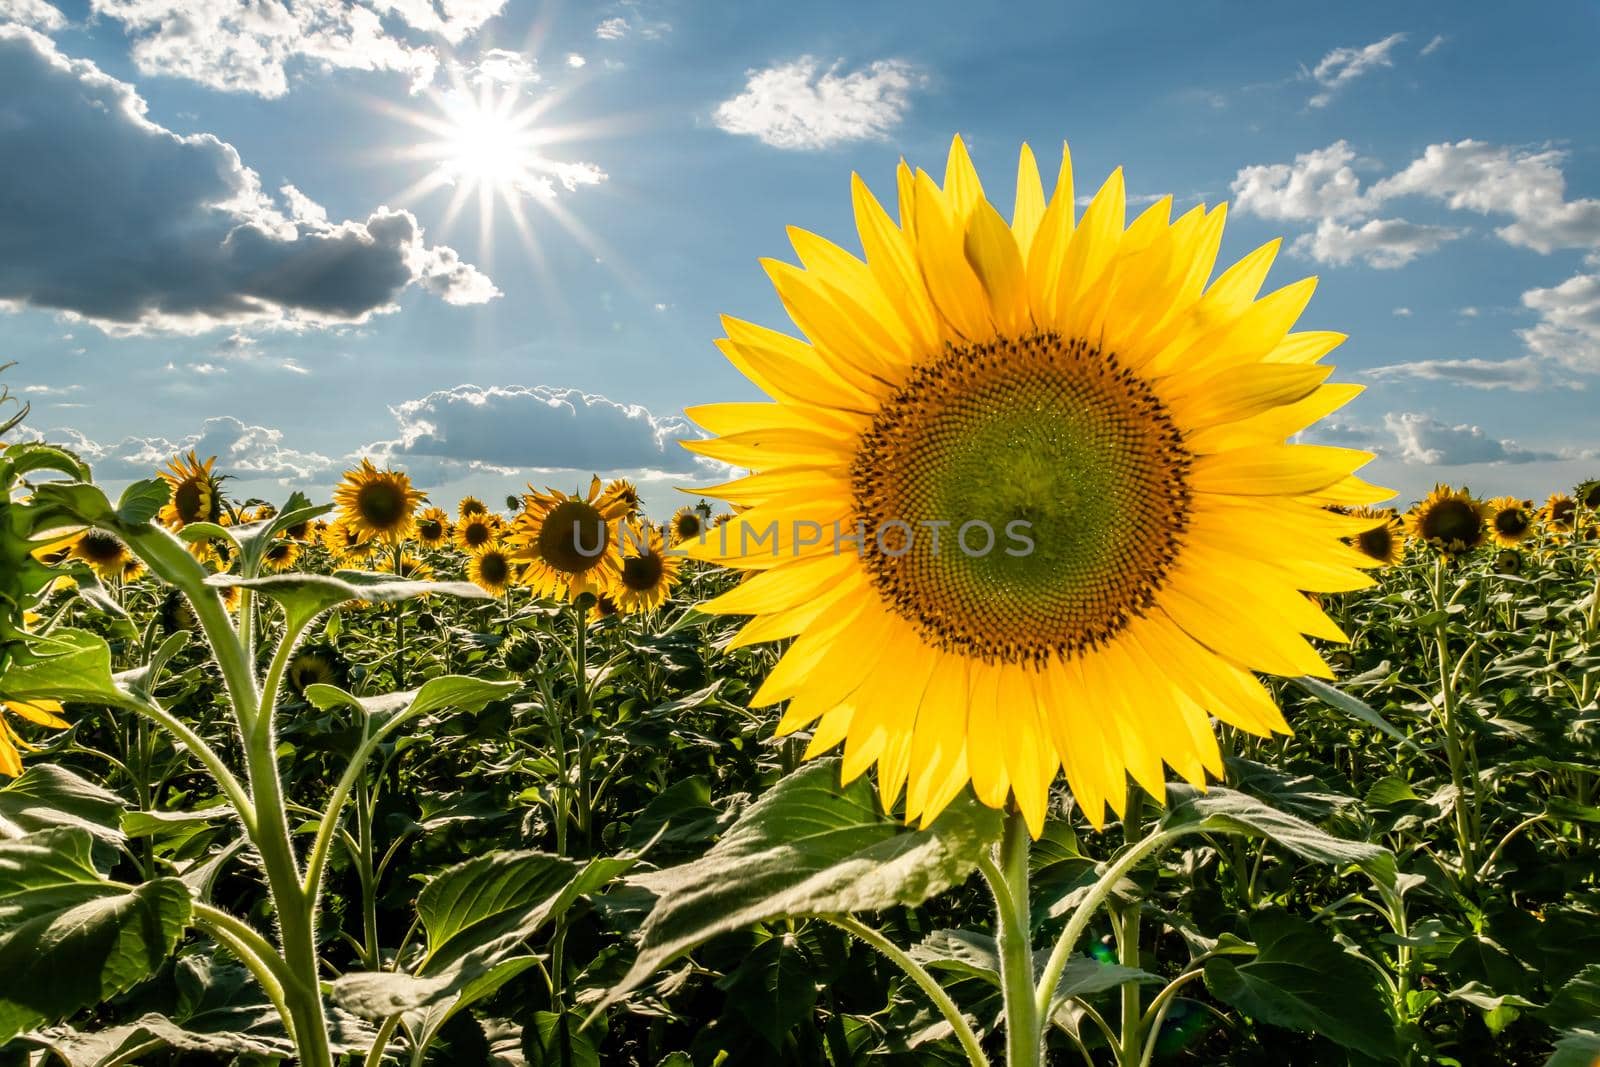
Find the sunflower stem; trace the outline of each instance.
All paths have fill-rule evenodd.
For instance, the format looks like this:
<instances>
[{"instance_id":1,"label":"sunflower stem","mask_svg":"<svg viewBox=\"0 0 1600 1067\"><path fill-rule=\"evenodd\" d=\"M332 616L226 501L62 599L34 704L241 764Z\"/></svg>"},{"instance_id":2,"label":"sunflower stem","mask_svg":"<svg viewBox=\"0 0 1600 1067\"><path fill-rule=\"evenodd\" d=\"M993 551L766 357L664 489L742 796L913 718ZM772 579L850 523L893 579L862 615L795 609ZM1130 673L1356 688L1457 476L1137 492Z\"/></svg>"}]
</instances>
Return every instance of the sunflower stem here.
<instances>
[{"instance_id":1,"label":"sunflower stem","mask_svg":"<svg viewBox=\"0 0 1600 1067\"><path fill-rule=\"evenodd\" d=\"M1474 883L1476 867L1473 835L1469 827L1467 797L1468 786L1456 698L1455 677L1449 648L1446 618L1434 623L1434 635L1440 682L1440 723L1454 791L1451 804L1453 825L1459 848L1463 881L1469 889ZM1442 559L1435 562L1431 591L1435 615L1444 615L1446 606L1443 594L1445 564Z\"/></svg>"},{"instance_id":2,"label":"sunflower stem","mask_svg":"<svg viewBox=\"0 0 1600 1067\"><path fill-rule=\"evenodd\" d=\"M997 932L1007 1036L1006 1067L1037 1067L1042 1061L1043 1015L1036 1002L1029 899L1029 853L1031 836L1022 813L1013 807L1007 813L997 866L984 870L996 898Z\"/></svg>"}]
</instances>

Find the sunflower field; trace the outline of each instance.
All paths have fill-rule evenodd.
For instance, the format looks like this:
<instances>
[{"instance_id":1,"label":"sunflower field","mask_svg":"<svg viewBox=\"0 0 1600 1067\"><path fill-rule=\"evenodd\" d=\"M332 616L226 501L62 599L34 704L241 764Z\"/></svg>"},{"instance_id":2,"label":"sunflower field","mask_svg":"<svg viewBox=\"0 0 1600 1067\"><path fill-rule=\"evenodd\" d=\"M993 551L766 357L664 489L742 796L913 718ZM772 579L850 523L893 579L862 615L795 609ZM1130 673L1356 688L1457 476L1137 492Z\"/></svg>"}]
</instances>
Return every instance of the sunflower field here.
<instances>
[{"instance_id":1,"label":"sunflower field","mask_svg":"<svg viewBox=\"0 0 1600 1067\"><path fill-rule=\"evenodd\" d=\"M895 218L857 178L852 189L862 255L792 230L798 265L765 264L799 336L728 318L719 348L770 400L690 408L708 436L683 443L729 471L672 515L650 515L627 478L521 490L501 502L439 499L405 473L359 459L328 498L240 499L215 457L184 453L113 496L72 451L18 436L0 459L0 1064L499 1064L670 1067L728 1064L1447 1065L1600 1065L1600 480L1537 501L1443 486L1403 511L1356 473L1371 456L1298 439L1360 390L1328 379L1340 334L1292 331L1312 281L1261 294L1275 243L1213 275L1225 213L1160 202L1130 221L1120 170L1078 212L1067 158L1050 194L1024 147L1011 220L998 214L957 139L941 181L902 165Z\"/></svg>"}]
</instances>

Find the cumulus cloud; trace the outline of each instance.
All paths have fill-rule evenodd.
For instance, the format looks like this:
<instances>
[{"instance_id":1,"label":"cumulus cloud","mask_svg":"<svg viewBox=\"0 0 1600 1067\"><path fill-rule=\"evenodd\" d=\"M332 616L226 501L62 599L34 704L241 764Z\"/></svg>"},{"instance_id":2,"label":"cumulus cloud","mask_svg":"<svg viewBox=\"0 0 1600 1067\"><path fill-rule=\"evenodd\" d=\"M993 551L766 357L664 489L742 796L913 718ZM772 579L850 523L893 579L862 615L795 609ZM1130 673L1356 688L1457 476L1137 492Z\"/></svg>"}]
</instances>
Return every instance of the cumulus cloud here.
<instances>
[{"instance_id":1,"label":"cumulus cloud","mask_svg":"<svg viewBox=\"0 0 1600 1067\"><path fill-rule=\"evenodd\" d=\"M91 0L92 13L119 22L132 39L131 57L142 74L185 78L218 90L277 97L287 93L291 70L304 66L402 73L416 89L431 83L440 63L434 47L412 43L411 34L430 34L458 45L502 9L506 0L280 0L265 4L250 0L210 0L202 5L188 0Z\"/></svg>"},{"instance_id":2,"label":"cumulus cloud","mask_svg":"<svg viewBox=\"0 0 1600 1067\"><path fill-rule=\"evenodd\" d=\"M407 211L379 208L362 221L329 222L324 210L299 191L286 187L274 201L231 146L206 133L180 137L148 119L144 102L132 87L103 73L93 63L63 56L48 39L19 27L0 27L0 98L9 102L0 137L0 205L18 205L0 220L0 303L57 309L92 321L111 332L202 331L224 323L311 325L360 321L391 308L402 291L415 284L453 303L479 303L499 294L490 280L446 246L428 246L416 218Z\"/></svg>"},{"instance_id":3,"label":"cumulus cloud","mask_svg":"<svg viewBox=\"0 0 1600 1067\"><path fill-rule=\"evenodd\" d=\"M1566 454L1525 449L1513 442L1492 437L1477 426L1467 424L1449 425L1430 415L1412 412L1386 414L1383 425L1394 437L1398 459L1407 463L1446 466L1473 464L1516 464L1573 458Z\"/></svg>"},{"instance_id":4,"label":"cumulus cloud","mask_svg":"<svg viewBox=\"0 0 1600 1067\"><path fill-rule=\"evenodd\" d=\"M0 0L0 22L9 21L47 32L51 32L64 28L68 22L60 10L45 0Z\"/></svg>"},{"instance_id":5,"label":"cumulus cloud","mask_svg":"<svg viewBox=\"0 0 1600 1067\"><path fill-rule=\"evenodd\" d=\"M1325 107L1343 87L1373 70L1393 66L1392 52L1407 36L1403 33L1396 33L1363 47L1339 47L1328 52L1309 73L1321 89L1308 100L1308 106L1315 108Z\"/></svg>"},{"instance_id":6,"label":"cumulus cloud","mask_svg":"<svg viewBox=\"0 0 1600 1067\"><path fill-rule=\"evenodd\" d=\"M1460 236L1462 231L1451 228L1413 223L1400 219L1373 219L1357 227L1328 219L1322 219L1314 233L1301 235L1291 244L1291 250L1320 262L1343 266L1359 259L1375 269L1394 269L1404 266L1420 255L1432 252L1444 243Z\"/></svg>"},{"instance_id":7,"label":"cumulus cloud","mask_svg":"<svg viewBox=\"0 0 1600 1067\"><path fill-rule=\"evenodd\" d=\"M1381 381L1440 381L1488 390L1503 389L1522 392L1540 388L1547 384L1548 376L1540 361L1526 355L1513 359L1496 361L1475 358L1421 360L1376 367L1364 372L1371 378Z\"/></svg>"},{"instance_id":8,"label":"cumulus cloud","mask_svg":"<svg viewBox=\"0 0 1600 1067\"><path fill-rule=\"evenodd\" d=\"M116 481L149 478L177 454L194 450L201 459L217 456L217 472L252 479L270 478L301 482L333 468L333 460L316 453L285 448L281 430L248 424L228 415L206 419L198 432L173 441L162 437L127 437L115 443L102 444L71 428L46 431L39 437L75 451L89 463L98 479Z\"/></svg>"},{"instance_id":9,"label":"cumulus cloud","mask_svg":"<svg viewBox=\"0 0 1600 1067\"><path fill-rule=\"evenodd\" d=\"M573 469L588 471L660 471L672 473L704 472L706 466L675 442L700 436L682 416L656 416L643 406L622 403L576 390L539 386L459 386L390 408L399 424L399 439L372 445L368 450L401 462L430 459L504 470Z\"/></svg>"},{"instance_id":10,"label":"cumulus cloud","mask_svg":"<svg viewBox=\"0 0 1600 1067\"><path fill-rule=\"evenodd\" d=\"M803 56L794 61L748 72L744 91L718 105L712 117L716 125L729 133L752 136L771 146L789 149L818 149L852 141L884 138L901 120L909 107L910 93L926 79L911 65L898 59L879 60L860 70L844 72L840 61L825 68L816 57Z\"/></svg>"},{"instance_id":11,"label":"cumulus cloud","mask_svg":"<svg viewBox=\"0 0 1600 1067\"><path fill-rule=\"evenodd\" d=\"M1539 314L1539 321L1533 326L1518 332L1530 352L1574 370L1590 373L1600 373L1600 274L1578 274L1553 287L1531 289L1522 295L1523 304Z\"/></svg>"},{"instance_id":12,"label":"cumulus cloud","mask_svg":"<svg viewBox=\"0 0 1600 1067\"><path fill-rule=\"evenodd\" d=\"M1297 155L1291 164L1248 165L1240 170L1231 185L1236 210L1271 219L1287 220L1334 219L1363 213L1366 207L1360 180L1351 165L1357 156L1347 141L1341 140L1329 146Z\"/></svg>"}]
</instances>

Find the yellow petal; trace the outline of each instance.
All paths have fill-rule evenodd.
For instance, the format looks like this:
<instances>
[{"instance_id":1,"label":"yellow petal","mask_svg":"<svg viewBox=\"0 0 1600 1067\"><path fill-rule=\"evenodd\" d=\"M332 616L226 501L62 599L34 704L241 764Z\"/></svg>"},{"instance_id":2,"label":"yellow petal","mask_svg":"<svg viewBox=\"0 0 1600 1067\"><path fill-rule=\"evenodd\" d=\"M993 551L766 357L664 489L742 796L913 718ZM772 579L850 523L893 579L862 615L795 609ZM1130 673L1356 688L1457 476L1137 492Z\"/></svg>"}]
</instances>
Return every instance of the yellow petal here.
<instances>
[{"instance_id":1,"label":"yellow petal","mask_svg":"<svg viewBox=\"0 0 1600 1067\"><path fill-rule=\"evenodd\" d=\"M1010 228L991 204L981 200L970 215L964 245L965 257L985 290L994 326L1003 334L1014 336L1027 332L1031 326L1027 304L1023 261Z\"/></svg>"},{"instance_id":2,"label":"yellow petal","mask_svg":"<svg viewBox=\"0 0 1600 1067\"><path fill-rule=\"evenodd\" d=\"M1025 143L1020 148L1013 216L1011 229L1022 258L1026 261L1031 243L1045 212L1046 202L1036 162L1030 146Z\"/></svg>"}]
</instances>

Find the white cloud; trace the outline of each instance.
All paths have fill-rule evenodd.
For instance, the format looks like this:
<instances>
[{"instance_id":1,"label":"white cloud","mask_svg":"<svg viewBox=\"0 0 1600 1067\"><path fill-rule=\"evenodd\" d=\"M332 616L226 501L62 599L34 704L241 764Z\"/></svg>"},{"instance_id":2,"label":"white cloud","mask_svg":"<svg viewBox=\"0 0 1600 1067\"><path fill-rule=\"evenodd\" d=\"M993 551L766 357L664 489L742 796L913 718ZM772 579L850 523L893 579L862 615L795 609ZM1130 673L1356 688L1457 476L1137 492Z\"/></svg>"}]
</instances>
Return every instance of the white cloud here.
<instances>
[{"instance_id":1,"label":"white cloud","mask_svg":"<svg viewBox=\"0 0 1600 1067\"><path fill-rule=\"evenodd\" d=\"M595 28L594 35L601 40L618 40L625 36L629 29L629 22L624 17L610 17L601 21Z\"/></svg>"},{"instance_id":2,"label":"white cloud","mask_svg":"<svg viewBox=\"0 0 1600 1067\"><path fill-rule=\"evenodd\" d=\"M0 22L13 22L45 32L52 32L65 28L68 20L59 9L44 0L0 0Z\"/></svg>"},{"instance_id":3,"label":"white cloud","mask_svg":"<svg viewBox=\"0 0 1600 1067\"><path fill-rule=\"evenodd\" d=\"M1539 314L1539 320L1534 326L1517 331L1530 352L1574 370L1591 374L1600 373L1600 275L1578 274L1553 287L1531 289L1523 294L1522 303Z\"/></svg>"},{"instance_id":4,"label":"white cloud","mask_svg":"<svg viewBox=\"0 0 1600 1067\"><path fill-rule=\"evenodd\" d=\"M502 470L553 469L604 471L651 470L682 473L706 469L696 457L676 444L678 440L700 436L682 416L654 416L648 409L573 390L543 386L478 386L462 385L390 408L399 424L399 439L369 446L369 451L385 454L402 463L422 457Z\"/></svg>"},{"instance_id":5,"label":"white cloud","mask_svg":"<svg viewBox=\"0 0 1600 1067\"><path fill-rule=\"evenodd\" d=\"M1413 313L1411 308L1402 306L1393 309L1392 314L1397 317L1411 317Z\"/></svg>"},{"instance_id":6,"label":"white cloud","mask_svg":"<svg viewBox=\"0 0 1600 1067\"><path fill-rule=\"evenodd\" d=\"M1366 206L1358 177L1350 164L1356 160L1356 154L1347 141L1341 140L1329 146L1297 155L1292 164L1253 165L1241 169L1231 184L1236 210L1269 219L1303 220L1345 217L1364 213Z\"/></svg>"},{"instance_id":7,"label":"white cloud","mask_svg":"<svg viewBox=\"0 0 1600 1067\"><path fill-rule=\"evenodd\" d=\"M414 90L431 83L440 61L434 47L412 43L413 34L431 34L457 46L501 10L506 0L279 0L269 3L239 0L91 0L93 14L119 21L132 39L131 57L141 74L186 78L218 90L277 97L287 92L291 70L305 67L397 72L408 76Z\"/></svg>"},{"instance_id":8,"label":"white cloud","mask_svg":"<svg viewBox=\"0 0 1600 1067\"><path fill-rule=\"evenodd\" d=\"M567 67L574 69L579 69L585 66L587 61L583 55L576 53L569 53L566 58Z\"/></svg>"},{"instance_id":9,"label":"white cloud","mask_svg":"<svg viewBox=\"0 0 1600 1067\"><path fill-rule=\"evenodd\" d=\"M1467 424L1449 425L1430 415L1413 412L1398 412L1384 416L1384 426L1394 437L1398 458L1404 463L1449 466L1472 464L1516 464L1573 458L1569 455L1525 449L1513 442L1492 437L1477 426Z\"/></svg>"},{"instance_id":10,"label":"white cloud","mask_svg":"<svg viewBox=\"0 0 1600 1067\"><path fill-rule=\"evenodd\" d=\"M1314 108L1325 107L1340 89L1372 70L1393 66L1392 50L1407 37L1404 33L1396 33L1364 47L1345 47L1335 48L1324 56L1309 73L1321 88L1307 103Z\"/></svg>"},{"instance_id":11,"label":"white cloud","mask_svg":"<svg viewBox=\"0 0 1600 1067\"><path fill-rule=\"evenodd\" d=\"M101 72L92 62L64 57L47 38L18 27L0 27L0 99L8 103L0 131L0 159L31 161L31 165L0 167L0 204L31 204L0 219L0 303L55 309L92 322L113 334L160 331L198 333L229 322L301 327L360 321L393 308L401 292L416 284L454 303L476 303L498 295L491 281L447 247L427 245L420 225L411 213L380 207L363 220L331 222L324 208L290 185L274 201L233 147L208 134L180 136L147 119L145 102L132 87Z\"/></svg>"},{"instance_id":12,"label":"white cloud","mask_svg":"<svg viewBox=\"0 0 1600 1067\"><path fill-rule=\"evenodd\" d=\"M1314 233L1301 235L1291 244L1291 250L1320 262L1343 266L1359 259L1375 269L1396 269L1460 236L1462 231L1450 228L1412 223L1401 219L1373 219L1355 227L1330 219L1322 219Z\"/></svg>"},{"instance_id":13,"label":"white cloud","mask_svg":"<svg viewBox=\"0 0 1600 1067\"><path fill-rule=\"evenodd\" d=\"M1481 314L1480 309L1474 306L1464 306L1458 312L1462 317L1471 318L1477 318Z\"/></svg>"},{"instance_id":14,"label":"white cloud","mask_svg":"<svg viewBox=\"0 0 1600 1067\"><path fill-rule=\"evenodd\" d=\"M1418 53L1422 56L1428 56L1434 53L1448 41L1448 38L1443 35L1435 35Z\"/></svg>"},{"instance_id":15,"label":"white cloud","mask_svg":"<svg viewBox=\"0 0 1600 1067\"><path fill-rule=\"evenodd\" d=\"M97 478L112 481L149 478L177 454L193 450L203 459L216 455L218 473L257 478L304 480L333 467L333 460L316 453L284 448L282 430L247 424L229 415L205 419L200 431L175 441L159 437L128 437L114 443L101 444L70 428L43 432L43 439L66 446L90 463Z\"/></svg>"},{"instance_id":16,"label":"white cloud","mask_svg":"<svg viewBox=\"0 0 1600 1067\"><path fill-rule=\"evenodd\" d=\"M1488 390L1505 389L1522 392L1544 387L1550 381L1541 361L1525 355L1514 359L1496 361L1475 358L1422 360L1377 367L1364 372L1377 381L1440 381Z\"/></svg>"},{"instance_id":17,"label":"white cloud","mask_svg":"<svg viewBox=\"0 0 1600 1067\"><path fill-rule=\"evenodd\" d=\"M748 72L745 91L718 105L712 117L716 125L729 133L754 136L770 146L789 149L818 149L852 141L884 138L900 121L909 107L909 93L926 81L909 63L895 59L879 60L860 70L841 72L842 62L824 68L816 57L803 56L795 61Z\"/></svg>"}]
</instances>

